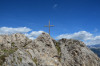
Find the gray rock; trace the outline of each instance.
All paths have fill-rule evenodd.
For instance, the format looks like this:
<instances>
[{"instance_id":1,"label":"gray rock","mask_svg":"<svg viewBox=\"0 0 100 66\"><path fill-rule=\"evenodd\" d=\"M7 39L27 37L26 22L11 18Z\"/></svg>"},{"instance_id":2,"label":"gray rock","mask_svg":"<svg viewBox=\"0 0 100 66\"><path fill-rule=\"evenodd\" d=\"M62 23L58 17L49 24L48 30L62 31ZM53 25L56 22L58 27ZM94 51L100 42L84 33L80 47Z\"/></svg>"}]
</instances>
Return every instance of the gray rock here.
<instances>
[{"instance_id":1,"label":"gray rock","mask_svg":"<svg viewBox=\"0 0 100 66\"><path fill-rule=\"evenodd\" d=\"M83 42L77 40L69 39L62 39L58 41L55 40L49 36L50 35L46 33L42 33L38 38L34 40L28 39L25 35L17 33L18 34L6 35L1 35L0 38L0 64L3 66L100 66L100 60L97 55L93 53L90 49L87 48Z\"/></svg>"},{"instance_id":2,"label":"gray rock","mask_svg":"<svg viewBox=\"0 0 100 66\"><path fill-rule=\"evenodd\" d=\"M69 39L61 39L60 41L59 39L61 50L61 62L63 66L100 66L100 60L97 56L97 55L93 53L90 49L87 48L83 42L77 40Z\"/></svg>"}]
</instances>

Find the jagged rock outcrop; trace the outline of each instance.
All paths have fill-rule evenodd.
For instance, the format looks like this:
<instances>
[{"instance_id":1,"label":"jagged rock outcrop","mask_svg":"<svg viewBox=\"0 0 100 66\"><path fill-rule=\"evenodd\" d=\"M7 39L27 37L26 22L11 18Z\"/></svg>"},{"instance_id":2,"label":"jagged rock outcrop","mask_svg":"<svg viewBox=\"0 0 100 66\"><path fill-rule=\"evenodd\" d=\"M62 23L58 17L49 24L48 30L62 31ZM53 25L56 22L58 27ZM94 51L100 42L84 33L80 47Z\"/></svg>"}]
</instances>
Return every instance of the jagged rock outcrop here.
<instances>
[{"instance_id":1,"label":"jagged rock outcrop","mask_svg":"<svg viewBox=\"0 0 100 66\"><path fill-rule=\"evenodd\" d=\"M87 48L83 42L77 40L69 39L62 39L58 41L57 41L52 38L46 33L42 33L38 38L34 40L28 39L25 35L17 33L18 34L6 35L1 35L0 38L0 65L5 66L100 66L100 60L97 56L97 55L93 53L90 49Z\"/></svg>"},{"instance_id":2,"label":"jagged rock outcrop","mask_svg":"<svg viewBox=\"0 0 100 66\"><path fill-rule=\"evenodd\" d=\"M100 66L100 60L97 56L97 55L94 54L91 50L87 48L83 42L77 40L69 39L61 39L60 41L59 39L61 51L62 55L61 53L61 60L62 66Z\"/></svg>"},{"instance_id":3,"label":"jagged rock outcrop","mask_svg":"<svg viewBox=\"0 0 100 66\"><path fill-rule=\"evenodd\" d=\"M0 35L0 47L5 48L10 48L14 46L19 47L23 47L32 42L32 40L28 39L25 35L18 33L10 35Z\"/></svg>"}]
</instances>

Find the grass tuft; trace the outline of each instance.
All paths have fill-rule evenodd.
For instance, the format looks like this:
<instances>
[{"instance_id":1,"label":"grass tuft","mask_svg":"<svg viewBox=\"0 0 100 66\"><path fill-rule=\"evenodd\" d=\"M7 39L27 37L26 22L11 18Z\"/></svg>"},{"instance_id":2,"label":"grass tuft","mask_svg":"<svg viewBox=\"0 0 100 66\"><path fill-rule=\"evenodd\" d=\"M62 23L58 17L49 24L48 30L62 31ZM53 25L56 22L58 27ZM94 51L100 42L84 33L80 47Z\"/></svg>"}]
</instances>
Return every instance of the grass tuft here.
<instances>
[{"instance_id":1,"label":"grass tuft","mask_svg":"<svg viewBox=\"0 0 100 66\"><path fill-rule=\"evenodd\" d=\"M38 66L37 59L35 56L32 60L33 60L33 61L36 65L37 66Z\"/></svg>"}]
</instances>

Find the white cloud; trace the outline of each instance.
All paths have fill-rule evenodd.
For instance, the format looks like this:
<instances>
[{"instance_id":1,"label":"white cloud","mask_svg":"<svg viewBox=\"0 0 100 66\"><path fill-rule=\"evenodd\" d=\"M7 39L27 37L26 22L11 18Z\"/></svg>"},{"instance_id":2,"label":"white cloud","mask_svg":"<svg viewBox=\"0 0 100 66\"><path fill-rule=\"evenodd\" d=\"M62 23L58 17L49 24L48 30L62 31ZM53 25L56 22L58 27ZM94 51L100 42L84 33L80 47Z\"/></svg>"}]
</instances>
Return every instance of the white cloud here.
<instances>
[{"instance_id":1,"label":"white cloud","mask_svg":"<svg viewBox=\"0 0 100 66\"><path fill-rule=\"evenodd\" d=\"M55 4L54 3L53 8L55 8L59 5L57 4Z\"/></svg>"},{"instance_id":2,"label":"white cloud","mask_svg":"<svg viewBox=\"0 0 100 66\"><path fill-rule=\"evenodd\" d=\"M57 36L57 39L66 38L71 39L69 38L73 39L82 40L86 40L91 39L92 35L91 33L84 31L79 31L81 32L77 32L72 34L64 34Z\"/></svg>"},{"instance_id":3,"label":"white cloud","mask_svg":"<svg viewBox=\"0 0 100 66\"><path fill-rule=\"evenodd\" d=\"M23 33L31 31L31 29L26 27L20 27L16 28L8 27L1 27L0 30L0 34L6 34L19 33Z\"/></svg>"},{"instance_id":4,"label":"white cloud","mask_svg":"<svg viewBox=\"0 0 100 66\"><path fill-rule=\"evenodd\" d=\"M37 37L42 33L45 31L32 31L32 32L28 34L29 33L24 34L31 39L35 39Z\"/></svg>"},{"instance_id":5,"label":"white cloud","mask_svg":"<svg viewBox=\"0 0 100 66\"><path fill-rule=\"evenodd\" d=\"M97 32L99 30L96 28L95 27L94 32Z\"/></svg>"},{"instance_id":6,"label":"white cloud","mask_svg":"<svg viewBox=\"0 0 100 66\"><path fill-rule=\"evenodd\" d=\"M100 44L100 35L98 36L94 36L93 34L86 31L78 31L80 32L76 32L71 34L63 34L56 37L56 39L66 38L69 39L75 39L84 41L84 43L88 44L86 45L96 44ZM11 28L13 27L1 27L0 30L0 34L6 34L19 33L23 33L24 34L31 39L35 39L37 37L43 32L45 31L32 31L32 29L25 27ZM28 32L31 31L31 33ZM96 29L96 31L97 31L97 30Z\"/></svg>"},{"instance_id":7,"label":"white cloud","mask_svg":"<svg viewBox=\"0 0 100 66\"><path fill-rule=\"evenodd\" d=\"M84 43L88 44L86 45L95 44L100 44L100 36L93 36L93 34L86 31L81 31L71 34L63 34L56 37L56 39L66 38L69 39L75 39L84 41Z\"/></svg>"},{"instance_id":8,"label":"white cloud","mask_svg":"<svg viewBox=\"0 0 100 66\"><path fill-rule=\"evenodd\" d=\"M92 38L90 39L92 40L87 41L89 42L85 41L88 45L90 44L94 45L92 44L100 44L100 36L96 36Z\"/></svg>"},{"instance_id":9,"label":"white cloud","mask_svg":"<svg viewBox=\"0 0 100 66\"><path fill-rule=\"evenodd\" d=\"M25 34L28 38L33 39L34 39L39 36L42 32L45 32L43 31L32 31L32 29L25 27L11 28L13 27L2 27L0 28L0 32L1 36L3 34L10 34L17 33L21 33ZM31 31L31 33L28 32Z\"/></svg>"}]
</instances>

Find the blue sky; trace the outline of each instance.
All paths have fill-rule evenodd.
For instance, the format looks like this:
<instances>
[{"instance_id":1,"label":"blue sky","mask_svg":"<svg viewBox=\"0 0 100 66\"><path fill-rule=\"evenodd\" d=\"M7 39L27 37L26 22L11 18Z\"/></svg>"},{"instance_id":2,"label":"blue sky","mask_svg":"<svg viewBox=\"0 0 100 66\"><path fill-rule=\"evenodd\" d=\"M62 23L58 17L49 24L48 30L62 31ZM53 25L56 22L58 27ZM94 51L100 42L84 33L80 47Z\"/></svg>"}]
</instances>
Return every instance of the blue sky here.
<instances>
[{"instance_id":1,"label":"blue sky","mask_svg":"<svg viewBox=\"0 0 100 66\"><path fill-rule=\"evenodd\" d=\"M74 33L81 34L79 33L86 34L84 33L92 34L92 39L93 40L88 40L91 41L96 40L94 38L99 37L100 33L100 1L98 0L0 0L0 28L1 34L8 31L6 29L7 27L7 29L11 31L10 29L14 30L16 32L20 32L19 29L23 27L23 31L26 28L30 29L29 31L25 31L29 34L31 34L32 31L42 31L48 32L48 28L44 27L44 25L48 25L49 19L52 25L55 25L55 27L52 27L51 30L51 36L55 38L60 36L61 35L67 36L64 38L69 38L69 35L71 35L70 39L71 38L73 38L72 35L76 34ZM81 37L79 34L77 37ZM84 41L85 41L85 39L81 39ZM74 40L76 37L75 35ZM40 34L42 32L38 33ZM5 29L4 31L2 30ZM64 37L59 37L62 38ZM4 28L5 26L6 28ZM22 30L21 32L23 32ZM33 32L35 33L37 32ZM99 41L98 43L100 43ZM100 41L100 38L99 39Z\"/></svg>"}]
</instances>

